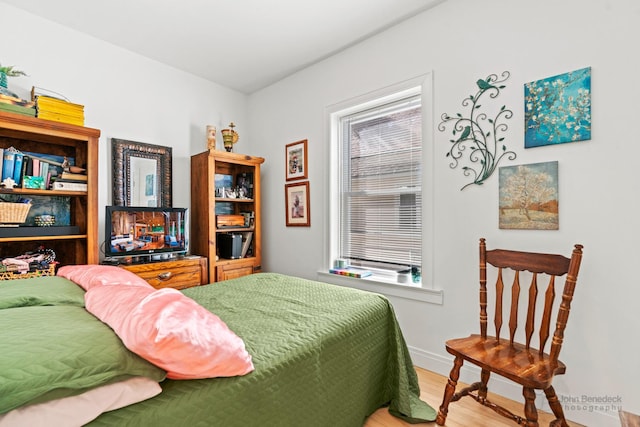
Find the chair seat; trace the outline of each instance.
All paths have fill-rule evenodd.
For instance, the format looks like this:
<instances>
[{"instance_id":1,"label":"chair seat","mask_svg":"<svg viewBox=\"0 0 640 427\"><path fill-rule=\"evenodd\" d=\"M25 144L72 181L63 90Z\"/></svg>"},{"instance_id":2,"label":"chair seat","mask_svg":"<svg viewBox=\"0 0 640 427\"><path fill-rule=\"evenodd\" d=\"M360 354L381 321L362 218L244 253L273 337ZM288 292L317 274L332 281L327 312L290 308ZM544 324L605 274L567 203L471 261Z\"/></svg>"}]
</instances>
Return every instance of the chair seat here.
<instances>
[{"instance_id":1,"label":"chair seat","mask_svg":"<svg viewBox=\"0 0 640 427\"><path fill-rule=\"evenodd\" d=\"M446 348L449 353L477 365L482 368L510 379L523 386L538 389L547 389L551 384L554 375L565 374L566 366L561 361L552 364L549 357L546 353L540 354L538 350L533 348L527 349L524 345L516 343L511 344L509 340L490 337L484 339L479 335L475 334L465 338L451 339L446 342Z\"/></svg>"}]
</instances>

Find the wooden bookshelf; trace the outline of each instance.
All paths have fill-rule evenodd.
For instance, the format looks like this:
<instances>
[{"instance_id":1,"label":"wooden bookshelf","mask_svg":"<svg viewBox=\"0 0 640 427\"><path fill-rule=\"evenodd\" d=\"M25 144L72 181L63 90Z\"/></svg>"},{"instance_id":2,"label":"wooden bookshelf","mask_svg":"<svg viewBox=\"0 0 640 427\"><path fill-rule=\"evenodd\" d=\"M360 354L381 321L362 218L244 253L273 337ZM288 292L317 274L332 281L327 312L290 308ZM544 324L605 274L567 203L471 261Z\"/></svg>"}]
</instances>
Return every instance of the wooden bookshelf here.
<instances>
[{"instance_id":1,"label":"wooden bookshelf","mask_svg":"<svg viewBox=\"0 0 640 427\"><path fill-rule=\"evenodd\" d=\"M223 151L212 150L191 156L191 252L209 259L209 282L211 283L250 274L261 271L261 244L260 165L264 162L264 158ZM230 177L230 187L237 187L239 174L251 174L252 186L250 194L246 197L218 197L215 184L216 174ZM221 250L220 239L221 234L240 233L252 232L251 241L244 256L230 258ZM253 212L253 218L250 223L243 227L226 227L216 226L216 212L220 213L220 206L225 206L225 214L239 215L245 212Z\"/></svg>"},{"instance_id":2,"label":"wooden bookshelf","mask_svg":"<svg viewBox=\"0 0 640 427\"><path fill-rule=\"evenodd\" d=\"M25 236L0 237L0 258L16 256L33 250L41 244L55 251L59 265L74 264L97 264L99 260L98 219L98 147L100 130L35 118L23 115L0 112L0 147L5 148L14 147L20 151L70 157L74 158L77 165L83 165L87 170L87 191L72 191L29 189L20 188L12 189L0 189L0 195L14 194L24 196L42 196L47 197L60 196L69 198L70 214L70 225L77 227L77 234L46 235L44 229L42 235L31 233Z\"/></svg>"}]
</instances>

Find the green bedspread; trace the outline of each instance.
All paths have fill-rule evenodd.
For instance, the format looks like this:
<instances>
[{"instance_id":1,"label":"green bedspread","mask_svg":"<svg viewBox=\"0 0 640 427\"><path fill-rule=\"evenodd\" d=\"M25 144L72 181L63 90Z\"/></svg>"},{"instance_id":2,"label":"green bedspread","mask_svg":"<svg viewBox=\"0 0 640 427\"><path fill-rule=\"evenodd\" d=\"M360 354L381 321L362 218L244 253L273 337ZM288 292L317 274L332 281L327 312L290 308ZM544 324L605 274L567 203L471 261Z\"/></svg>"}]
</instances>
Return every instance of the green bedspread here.
<instances>
[{"instance_id":1,"label":"green bedspread","mask_svg":"<svg viewBox=\"0 0 640 427\"><path fill-rule=\"evenodd\" d=\"M366 417L381 406L388 405L391 412L411 422L435 420L435 411L419 398L417 378L405 343L390 303L380 295L272 273L262 273L215 284L187 289L183 292L220 317L243 339L255 365L255 371L242 377L182 381L166 379L162 384L163 392L152 399L104 414L89 425L96 426L231 426L291 427L362 426Z\"/></svg>"},{"instance_id":2,"label":"green bedspread","mask_svg":"<svg viewBox=\"0 0 640 427\"><path fill-rule=\"evenodd\" d=\"M145 376L161 381L165 376L165 372L127 350L114 332L84 309L84 291L72 282L59 277L43 277L5 282L0 284L0 414L22 405L78 394L90 388L134 376Z\"/></svg>"}]
</instances>

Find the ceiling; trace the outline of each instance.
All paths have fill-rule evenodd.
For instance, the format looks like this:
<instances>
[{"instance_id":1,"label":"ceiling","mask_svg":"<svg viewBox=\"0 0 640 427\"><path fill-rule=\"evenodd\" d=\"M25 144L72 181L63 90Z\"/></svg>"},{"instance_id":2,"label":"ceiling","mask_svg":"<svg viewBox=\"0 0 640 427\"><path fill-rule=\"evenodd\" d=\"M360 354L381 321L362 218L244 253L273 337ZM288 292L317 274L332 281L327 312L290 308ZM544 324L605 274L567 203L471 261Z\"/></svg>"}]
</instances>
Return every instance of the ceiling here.
<instances>
[{"instance_id":1,"label":"ceiling","mask_svg":"<svg viewBox=\"0 0 640 427\"><path fill-rule=\"evenodd\" d=\"M312 1L290 0L113 0L101 2L82 0L0 0L6 3L134 52L244 93L254 92L436 5L445 0L326 0Z\"/></svg>"}]
</instances>

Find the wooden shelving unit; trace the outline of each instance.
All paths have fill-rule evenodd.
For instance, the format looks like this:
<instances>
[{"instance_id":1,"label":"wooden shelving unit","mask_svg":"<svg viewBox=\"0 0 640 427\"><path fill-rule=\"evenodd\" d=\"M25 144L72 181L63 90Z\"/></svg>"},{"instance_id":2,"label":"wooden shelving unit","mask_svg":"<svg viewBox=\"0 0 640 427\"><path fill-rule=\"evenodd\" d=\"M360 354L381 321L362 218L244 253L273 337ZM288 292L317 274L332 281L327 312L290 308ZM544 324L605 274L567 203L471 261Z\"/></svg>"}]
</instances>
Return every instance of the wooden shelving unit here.
<instances>
[{"instance_id":1,"label":"wooden shelving unit","mask_svg":"<svg viewBox=\"0 0 640 427\"><path fill-rule=\"evenodd\" d=\"M0 189L0 194L13 194L25 196L65 196L70 198L70 215L71 225L77 227L78 232L73 234L53 235L33 235L17 237L0 237L0 258L15 256L34 249L41 243L56 252L56 259L61 265L72 264L97 264L99 260L98 219L98 146L100 130L40 119L17 114L0 113L0 147L7 148L12 146L21 151L61 156L74 157L77 165L86 165L87 173L87 191L36 190L19 188L13 189Z\"/></svg>"},{"instance_id":2,"label":"wooden shelving unit","mask_svg":"<svg viewBox=\"0 0 640 427\"><path fill-rule=\"evenodd\" d=\"M223 151L212 150L191 156L191 253L209 258L209 283L239 277L261 271L261 212L260 165L264 162L264 158ZM238 198L216 197L215 179L216 174L231 176L235 187L238 174L251 174L253 182L251 198ZM219 242L221 234L253 232L248 256L236 259L223 258L220 253ZM223 203L232 215L244 212L253 212L253 222L250 226L240 227L216 227L216 207Z\"/></svg>"}]
</instances>

